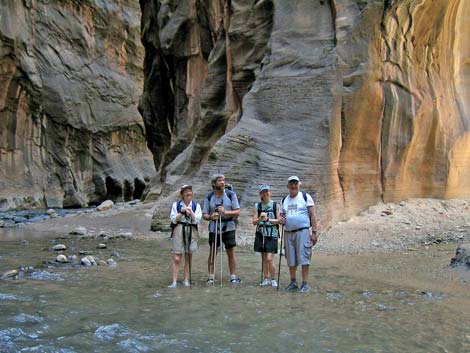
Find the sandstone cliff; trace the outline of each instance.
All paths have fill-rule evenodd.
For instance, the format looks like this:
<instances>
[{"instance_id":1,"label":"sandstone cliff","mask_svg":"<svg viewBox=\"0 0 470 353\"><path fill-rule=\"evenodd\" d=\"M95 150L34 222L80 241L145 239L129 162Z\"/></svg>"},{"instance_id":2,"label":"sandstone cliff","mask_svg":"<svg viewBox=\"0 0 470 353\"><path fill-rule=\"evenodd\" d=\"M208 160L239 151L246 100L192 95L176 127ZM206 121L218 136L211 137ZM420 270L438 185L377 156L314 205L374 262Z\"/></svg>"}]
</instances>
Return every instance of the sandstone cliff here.
<instances>
[{"instance_id":1,"label":"sandstone cliff","mask_svg":"<svg viewBox=\"0 0 470 353\"><path fill-rule=\"evenodd\" d=\"M19 207L70 207L96 203L108 198L119 201L140 198L149 179L155 176L153 157L146 147L145 128L136 106L143 87L142 65L144 53L140 37L140 9L137 0L48 0L2 1L0 8L0 209Z\"/></svg>"},{"instance_id":2,"label":"sandstone cliff","mask_svg":"<svg viewBox=\"0 0 470 353\"><path fill-rule=\"evenodd\" d=\"M157 1L141 0L143 42L146 49L144 94L141 101L141 107L161 183L154 190L161 206L154 219L152 228L157 229L166 224L167 208L180 183L193 182L199 201L209 189L208 176L214 172L225 173L241 197L245 210L257 199L257 184L266 182L274 186L276 199L285 193L286 177L294 173L303 178L303 188L316 193L323 225L345 218L379 201L389 202L412 197L468 197L470 192L470 105L468 97L470 44L468 40L470 0L257 0L164 0Z\"/></svg>"}]
</instances>

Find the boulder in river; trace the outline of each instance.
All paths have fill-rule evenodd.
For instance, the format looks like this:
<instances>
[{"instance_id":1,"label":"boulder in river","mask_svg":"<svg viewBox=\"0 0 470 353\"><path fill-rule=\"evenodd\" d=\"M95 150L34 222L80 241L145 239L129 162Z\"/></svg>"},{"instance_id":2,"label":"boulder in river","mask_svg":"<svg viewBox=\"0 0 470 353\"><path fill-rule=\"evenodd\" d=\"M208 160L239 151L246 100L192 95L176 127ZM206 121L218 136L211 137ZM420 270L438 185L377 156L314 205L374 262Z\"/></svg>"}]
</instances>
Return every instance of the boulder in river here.
<instances>
[{"instance_id":1,"label":"boulder in river","mask_svg":"<svg viewBox=\"0 0 470 353\"><path fill-rule=\"evenodd\" d=\"M68 258L65 255L61 254L56 257L56 261L60 263L64 263L68 262Z\"/></svg>"},{"instance_id":2,"label":"boulder in river","mask_svg":"<svg viewBox=\"0 0 470 353\"><path fill-rule=\"evenodd\" d=\"M57 251L62 251L67 249L66 245L62 244L58 244L54 246L53 245L52 250Z\"/></svg>"},{"instance_id":3,"label":"boulder in river","mask_svg":"<svg viewBox=\"0 0 470 353\"><path fill-rule=\"evenodd\" d=\"M451 259L450 267L457 267L462 266L470 270L470 243L465 243L467 244L461 244L457 247L455 256Z\"/></svg>"},{"instance_id":4,"label":"boulder in river","mask_svg":"<svg viewBox=\"0 0 470 353\"><path fill-rule=\"evenodd\" d=\"M113 267L117 266L117 264L115 260L111 258L107 260L106 259L106 263L109 264L107 265Z\"/></svg>"},{"instance_id":5,"label":"boulder in river","mask_svg":"<svg viewBox=\"0 0 470 353\"><path fill-rule=\"evenodd\" d=\"M87 258L89 257L83 257L81 260L82 265L86 267L91 267L92 265L91 261Z\"/></svg>"},{"instance_id":6,"label":"boulder in river","mask_svg":"<svg viewBox=\"0 0 470 353\"><path fill-rule=\"evenodd\" d=\"M114 202L110 200L107 200L103 202L98 206L96 207L97 211L107 211L113 208Z\"/></svg>"},{"instance_id":7,"label":"boulder in river","mask_svg":"<svg viewBox=\"0 0 470 353\"><path fill-rule=\"evenodd\" d=\"M101 243L97 245L97 248L100 249L106 249L107 247L107 245L103 243Z\"/></svg>"},{"instance_id":8,"label":"boulder in river","mask_svg":"<svg viewBox=\"0 0 470 353\"><path fill-rule=\"evenodd\" d=\"M10 270L6 271L1 274L0 275L0 280L3 280L9 278L14 278L19 275L19 271L16 269L12 270Z\"/></svg>"},{"instance_id":9,"label":"boulder in river","mask_svg":"<svg viewBox=\"0 0 470 353\"><path fill-rule=\"evenodd\" d=\"M87 229L84 227L78 226L80 227L78 227L70 232L69 233L69 234L74 235L82 235L82 236L87 234Z\"/></svg>"}]
</instances>

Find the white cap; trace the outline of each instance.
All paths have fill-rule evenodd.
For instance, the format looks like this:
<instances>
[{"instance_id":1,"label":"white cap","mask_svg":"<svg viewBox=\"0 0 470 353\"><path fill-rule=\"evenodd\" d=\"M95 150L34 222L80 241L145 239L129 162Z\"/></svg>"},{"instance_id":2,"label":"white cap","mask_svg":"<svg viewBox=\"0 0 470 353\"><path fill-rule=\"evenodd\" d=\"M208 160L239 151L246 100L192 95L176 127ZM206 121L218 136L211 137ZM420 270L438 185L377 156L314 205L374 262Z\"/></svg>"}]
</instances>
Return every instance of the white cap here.
<instances>
[{"instance_id":1,"label":"white cap","mask_svg":"<svg viewBox=\"0 0 470 353\"><path fill-rule=\"evenodd\" d=\"M287 179L288 183L291 182L295 182L293 181L299 182L300 182L300 181L299 177L294 175L295 176L291 176Z\"/></svg>"}]
</instances>

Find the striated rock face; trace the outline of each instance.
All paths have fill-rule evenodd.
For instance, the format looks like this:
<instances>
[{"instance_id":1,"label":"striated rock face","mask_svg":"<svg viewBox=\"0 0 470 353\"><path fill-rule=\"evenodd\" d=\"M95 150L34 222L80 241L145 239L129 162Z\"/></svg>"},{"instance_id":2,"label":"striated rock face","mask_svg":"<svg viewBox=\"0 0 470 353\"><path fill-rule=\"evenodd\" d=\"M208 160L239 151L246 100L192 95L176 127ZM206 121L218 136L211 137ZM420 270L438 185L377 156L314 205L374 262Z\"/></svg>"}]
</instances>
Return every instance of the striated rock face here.
<instances>
[{"instance_id":1,"label":"striated rock face","mask_svg":"<svg viewBox=\"0 0 470 353\"><path fill-rule=\"evenodd\" d=\"M140 197L149 179L156 175L152 157L146 146L145 127L136 105L143 86L142 64L144 52L140 42L140 9L137 0L69 0L25 0L3 2L0 6L0 209L19 207L68 207L99 203L105 199L126 200Z\"/></svg>"},{"instance_id":2,"label":"striated rock face","mask_svg":"<svg viewBox=\"0 0 470 353\"><path fill-rule=\"evenodd\" d=\"M257 197L258 183L270 183L274 188L274 198L279 199L286 191L286 178L294 173L302 177L304 190L315 192L323 225L345 218L379 201L390 202L412 197L468 197L470 193L470 104L468 99L470 46L467 36L469 29L470 0L297 0L200 0L160 1L141 0L143 42L146 49L144 94L140 105L160 180L153 193L161 200L152 227L158 229L166 226L168 208L180 184L191 182L200 201L209 189L208 176L215 172L225 173L242 199L243 214L248 216Z\"/></svg>"}]
</instances>

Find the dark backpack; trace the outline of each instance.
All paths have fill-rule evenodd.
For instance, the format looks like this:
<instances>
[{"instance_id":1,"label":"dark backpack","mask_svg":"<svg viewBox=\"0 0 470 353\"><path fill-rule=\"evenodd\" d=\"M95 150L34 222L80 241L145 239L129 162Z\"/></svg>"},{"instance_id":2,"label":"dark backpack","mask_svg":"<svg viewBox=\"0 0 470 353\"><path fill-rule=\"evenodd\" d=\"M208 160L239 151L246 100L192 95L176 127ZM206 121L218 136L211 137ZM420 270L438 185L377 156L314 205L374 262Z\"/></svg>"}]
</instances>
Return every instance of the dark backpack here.
<instances>
[{"instance_id":1,"label":"dark backpack","mask_svg":"<svg viewBox=\"0 0 470 353\"><path fill-rule=\"evenodd\" d=\"M178 200L177 203L177 213L180 213L182 208L182 204L181 200ZM197 203L196 202L192 200L191 203L191 207L193 212L195 212L197 207ZM174 229L177 225L177 222L176 224L172 222L170 223L171 229L172 234Z\"/></svg>"},{"instance_id":2,"label":"dark backpack","mask_svg":"<svg viewBox=\"0 0 470 353\"><path fill-rule=\"evenodd\" d=\"M258 202L258 209L257 207L258 212L258 216L259 218L262 211L262 202ZM277 204L274 200L273 203L273 210L274 216L276 216L277 206ZM272 225L278 229L279 231L279 226L277 223L276 225Z\"/></svg>"}]
</instances>

